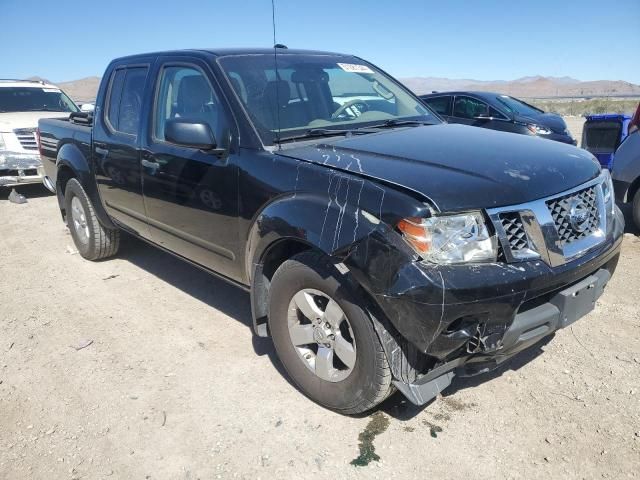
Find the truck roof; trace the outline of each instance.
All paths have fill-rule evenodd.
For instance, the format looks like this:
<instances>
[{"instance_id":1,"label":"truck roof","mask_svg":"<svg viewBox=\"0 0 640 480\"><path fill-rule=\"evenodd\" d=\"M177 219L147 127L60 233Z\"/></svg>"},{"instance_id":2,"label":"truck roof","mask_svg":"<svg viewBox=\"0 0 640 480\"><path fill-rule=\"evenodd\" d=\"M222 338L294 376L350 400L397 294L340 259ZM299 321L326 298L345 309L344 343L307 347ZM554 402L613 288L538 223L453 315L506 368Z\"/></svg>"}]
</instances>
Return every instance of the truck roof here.
<instances>
[{"instance_id":1,"label":"truck roof","mask_svg":"<svg viewBox=\"0 0 640 480\"><path fill-rule=\"evenodd\" d=\"M0 79L0 88L16 87L35 88L51 88L60 89L57 86L41 80L32 80L10 79Z\"/></svg>"},{"instance_id":2,"label":"truck roof","mask_svg":"<svg viewBox=\"0 0 640 480\"><path fill-rule=\"evenodd\" d=\"M151 56L170 55L186 55L201 54L203 53L216 56L249 55L274 54L274 48L203 48L201 49L187 49L167 51L162 51L143 53L116 58L114 61L129 60ZM334 52L297 49L279 48L276 51L281 55L285 54L289 55L293 54L300 55L318 55L349 56L354 55Z\"/></svg>"},{"instance_id":3,"label":"truck roof","mask_svg":"<svg viewBox=\"0 0 640 480\"><path fill-rule=\"evenodd\" d=\"M481 98L486 99L490 99L502 96L505 96L505 94L495 92L487 91L465 90L450 90L446 91L433 91L427 94L420 94L419 97L424 98L435 97L447 95L474 95Z\"/></svg>"}]
</instances>

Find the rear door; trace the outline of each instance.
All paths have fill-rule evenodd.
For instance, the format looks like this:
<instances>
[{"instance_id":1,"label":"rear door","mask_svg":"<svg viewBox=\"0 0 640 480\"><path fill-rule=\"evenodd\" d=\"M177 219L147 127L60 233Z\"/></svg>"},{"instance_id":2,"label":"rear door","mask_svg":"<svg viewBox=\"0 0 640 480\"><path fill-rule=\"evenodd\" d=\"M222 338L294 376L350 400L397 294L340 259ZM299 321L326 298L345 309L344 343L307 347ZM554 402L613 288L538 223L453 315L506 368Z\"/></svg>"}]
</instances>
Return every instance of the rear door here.
<instances>
[{"instance_id":1,"label":"rear door","mask_svg":"<svg viewBox=\"0 0 640 480\"><path fill-rule=\"evenodd\" d=\"M231 139L236 137L233 118L208 65L199 59L187 57L159 58L154 89L153 105L146 129L141 160L145 203L151 238L154 242L167 249L229 277L236 278L239 268L236 260L238 253L238 170L235 163L237 151L231 144ZM165 138L164 128L167 119L182 118L207 123L215 136L218 147L225 148L227 153L221 155L172 143Z\"/></svg>"},{"instance_id":2,"label":"rear door","mask_svg":"<svg viewBox=\"0 0 640 480\"><path fill-rule=\"evenodd\" d=\"M452 102L452 95L443 95L439 96L424 98L423 100L431 109L437 113L446 120L450 119L451 114Z\"/></svg>"},{"instance_id":3,"label":"rear door","mask_svg":"<svg viewBox=\"0 0 640 480\"><path fill-rule=\"evenodd\" d=\"M139 132L143 98L150 68L149 64L138 64L118 66L110 72L104 104L96 112L93 131L93 162L99 195L110 217L140 236L148 237L142 193L140 170L140 143Z\"/></svg>"}]
</instances>

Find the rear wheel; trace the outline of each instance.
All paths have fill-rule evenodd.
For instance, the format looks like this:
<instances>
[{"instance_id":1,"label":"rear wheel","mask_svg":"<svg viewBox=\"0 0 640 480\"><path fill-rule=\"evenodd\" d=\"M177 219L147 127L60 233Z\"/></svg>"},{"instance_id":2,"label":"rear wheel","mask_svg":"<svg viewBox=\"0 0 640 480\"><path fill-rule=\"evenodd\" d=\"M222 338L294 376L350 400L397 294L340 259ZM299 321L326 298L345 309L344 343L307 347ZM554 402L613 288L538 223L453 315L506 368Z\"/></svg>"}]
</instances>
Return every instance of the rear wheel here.
<instances>
[{"instance_id":1,"label":"rear wheel","mask_svg":"<svg viewBox=\"0 0 640 480\"><path fill-rule=\"evenodd\" d=\"M317 252L303 252L284 262L275 273L271 283L269 305L269 326L277 353L287 372L302 391L313 400L324 406L346 414L360 413L373 408L387 397L392 391L390 370L382 347L364 307L351 287L324 255Z\"/></svg>"},{"instance_id":2,"label":"rear wheel","mask_svg":"<svg viewBox=\"0 0 640 480\"><path fill-rule=\"evenodd\" d=\"M65 191L65 206L67 223L76 248L82 257L89 260L97 260L107 258L116 254L119 247L120 233L119 229L109 229L100 224L92 204L83 188L77 179L73 178L68 181Z\"/></svg>"}]
</instances>

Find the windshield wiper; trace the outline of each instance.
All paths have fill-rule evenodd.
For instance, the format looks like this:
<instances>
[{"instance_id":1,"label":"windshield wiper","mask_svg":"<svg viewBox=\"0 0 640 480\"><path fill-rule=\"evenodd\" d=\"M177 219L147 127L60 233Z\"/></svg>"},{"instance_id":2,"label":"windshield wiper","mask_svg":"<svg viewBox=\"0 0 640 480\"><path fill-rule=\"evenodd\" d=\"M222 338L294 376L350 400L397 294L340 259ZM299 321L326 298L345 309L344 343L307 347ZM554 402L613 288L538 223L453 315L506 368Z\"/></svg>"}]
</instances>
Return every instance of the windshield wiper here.
<instances>
[{"instance_id":1,"label":"windshield wiper","mask_svg":"<svg viewBox=\"0 0 640 480\"><path fill-rule=\"evenodd\" d=\"M379 125L375 125L371 128L382 128L402 126L417 126L430 125L434 125L434 123L425 121L415 120L390 119Z\"/></svg>"},{"instance_id":2,"label":"windshield wiper","mask_svg":"<svg viewBox=\"0 0 640 480\"><path fill-rule=\"evenodd\" d=\"M339 129L315 128L309 129L303 134L292 136L282 137L273 141L276 143L280 143L310 138L334 136L339 135L347 135L345 136L361 134L374 133L378 130L365 127L353 129Z\"/></svg>"},{"instance_id":3,"label":"windshield wiper","mask_svg":"<svg viewBox=\"0 0 640 480\"><path fill-rule=\"evenodd\" d=\"M58 112L62 112L62 110L58 110L51 108L47 107L43 107L41 108L33 108L26 110L29 111L41 111Z\"/></svg>"}]
</instances>

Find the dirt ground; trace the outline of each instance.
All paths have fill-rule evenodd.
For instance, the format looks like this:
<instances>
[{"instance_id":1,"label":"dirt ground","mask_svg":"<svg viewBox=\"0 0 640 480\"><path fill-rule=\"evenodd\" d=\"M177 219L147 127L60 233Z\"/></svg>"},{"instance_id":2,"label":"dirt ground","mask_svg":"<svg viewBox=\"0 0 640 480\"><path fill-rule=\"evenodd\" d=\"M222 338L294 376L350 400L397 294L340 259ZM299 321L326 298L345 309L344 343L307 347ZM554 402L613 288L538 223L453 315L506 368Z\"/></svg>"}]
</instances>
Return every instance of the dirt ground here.
<instances>
[{"instance_id":1,"label":"dirt ground","mask_svg":"<svg viewBox=\"0 0 640 480\"><path fill-rule=\"evenodd\" d=\"M585 119L584 117L580 116L565 116L564 119L567 125L567 127L571 133L573 138L577 140L578 147L582 145L582 135Z\"/></svg>"},{"instance_id":2,"label":"dirt ground","mask_svg":"<svg viewBox=\"0 0 640 480\"><path fill-rule=\"evenodd\" d=\"M95 263L84 261L76 252L59 215L55 199L40 187L21 188L30 201L23 205L8 203L6 191L0 195L0 477L8 479L47 479L348 478L636 478L640 477L640 239L632 229L626 234L620 266L594 312L555 336L550 342L513 360L509 367L487 376L457 381L439 398L424 408L414 408L396 394L372 415L355 418L337 415L312 403L289 383L276 359L270 341L251 336L249 295L135 239L127 239L117 259ZM350 463L359 456L359 441L371 442L379 459L361 467Z\"/></svg>"}]
</instances>

